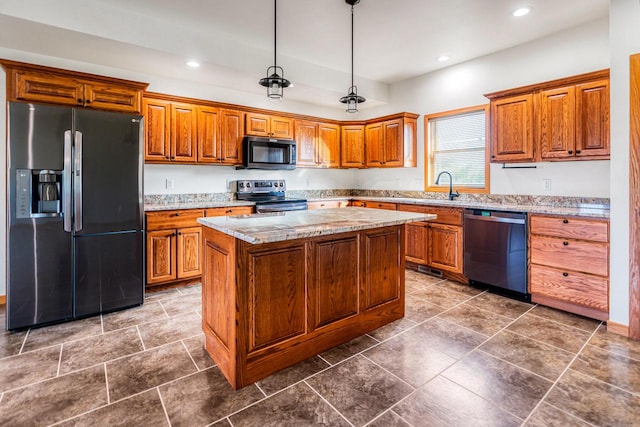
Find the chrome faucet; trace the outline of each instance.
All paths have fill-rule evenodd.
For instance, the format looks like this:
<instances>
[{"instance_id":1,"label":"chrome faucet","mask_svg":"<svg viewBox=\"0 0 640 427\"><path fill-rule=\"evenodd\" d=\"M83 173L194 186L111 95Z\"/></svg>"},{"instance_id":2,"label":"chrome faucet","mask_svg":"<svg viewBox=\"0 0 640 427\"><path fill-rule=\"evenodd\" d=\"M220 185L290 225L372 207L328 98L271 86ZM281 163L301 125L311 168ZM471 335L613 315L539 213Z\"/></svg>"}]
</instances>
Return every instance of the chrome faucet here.
<instances>
[{"instance_id":1,"label":"chrome faucet","mask_svg":"<svg viewBox=\"0 0 640 427\"><path fill-rule=\"evenodd\" d=\"M454 200L454 198L459 196L459 193L456 191L454 194L452 186L452 180L453 182L452 176L449 172L445 171L441 171L438 175L435 181L435 185L439 184L440 177L444 174L448 175L450 179L449 193L448 198L449 196L449 200Z\"/></svg>"}]
</instances>

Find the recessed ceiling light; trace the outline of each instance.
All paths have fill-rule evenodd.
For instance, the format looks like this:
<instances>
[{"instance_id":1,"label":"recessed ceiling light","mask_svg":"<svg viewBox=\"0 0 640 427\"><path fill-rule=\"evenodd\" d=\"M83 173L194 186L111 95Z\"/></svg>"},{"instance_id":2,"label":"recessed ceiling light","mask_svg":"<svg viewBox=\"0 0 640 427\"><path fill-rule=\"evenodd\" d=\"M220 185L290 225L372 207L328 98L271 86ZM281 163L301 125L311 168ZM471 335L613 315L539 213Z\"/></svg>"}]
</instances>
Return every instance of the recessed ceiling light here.
<instances>
[{"instance_id":1,"label":"recessed ceiling light","mask_svg":"<svg viewBox=\"0 0 640 427\"><path fill-rule=\"evenodd\" d=\"M440 62L444 62L449 60L451 58L447 55L442 55L437 58L437 60Z\"/></svg>"},{"instance_id":2,"label":"recessed ceiling light","mask_svg":"<svg viewBox=\"0 0 640 427\"><path fill-rule=\"evenodd\" d=\"M200 63L198 61L194 60L188 60L186 63L187 66L191 68L196 68L200 67Z\"/></svg>"},{"instance_id":3,"label":"recessed ceiling light","mask_svg":"<svg viewBox=\"0 0 640 427\"><path fill-rule=\"evenodd\" d=\"M530 7L523 7L518 9L513 12L513 16L518 17L524 16L530 13L530 12L532 8Z\"/></svg>"}]
</instances>

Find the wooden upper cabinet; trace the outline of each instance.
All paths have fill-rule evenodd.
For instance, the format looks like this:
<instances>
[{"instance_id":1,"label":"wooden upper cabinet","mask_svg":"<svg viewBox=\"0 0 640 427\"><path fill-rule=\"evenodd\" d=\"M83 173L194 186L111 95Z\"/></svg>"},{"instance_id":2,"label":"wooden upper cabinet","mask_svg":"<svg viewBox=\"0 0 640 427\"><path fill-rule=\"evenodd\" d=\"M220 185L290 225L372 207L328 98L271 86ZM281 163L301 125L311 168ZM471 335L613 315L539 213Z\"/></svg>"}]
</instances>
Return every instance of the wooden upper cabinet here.
<instances>
[{"instance_id":1,"label":"wooden upper cabinet","mask_svg":"<svg viewBox=\"0 0 640 427\"><path fill-rule=\"evenodd\" d=\"M319 157L319 163L321 167L334 168L340 168L340 145L341 137L340 126L335 124L319 123L318 126L318 136L317 140Z\"/></svg>"},{"instance_id":2,"label":"wooden upper cabinet","mask_svg":"<svg viewBox=\"0 0 640 427\"><path fill-rule=\"evenodd\" d=\"M484 95L491 100L491 161L503 163L509 162L599 159L608 159L610 154L609 119L609 70L603 70Z\"/></svg>"},{"instance_id":3,"label":"wooden upper cabinet","mask_svg":"<svg viewBox=\"0 0 640 427\"><path fill-rule=\"evenodd\" d=\"M297 152L296 167L316 167L318 164L317 139L317 124L314 122L295 120L295 138L297 145Z\"/></svg>"},{"instance_id":4,"label":"wooden upper cabinet","mask_svg":"<svg viewBox=\"0 0 640 427\"><path fill-rule=\"evenodd\" d=\"M343 125L341 128L341 166L349 168L365 168L365 163L364 143L365 137L365 129L364 125Z\"/></svg>"},{"instance_id":5,"label":"wooden upper cabinet","mask_svg":"<svg viewBox=\"0 0 640 427\"><path fill-rule=\"evenodd\" d=\"M272 137L284 139L293 139L294 130L293 127L293 119L284 117L253 113L246 113L246 134L256 136Z\"/></svg>"},{"instance_id":6,"label":"wooden upper cabinet","mask_svg":"<svg viewBox=\"0 0 640 427\"><path fill-rule=\"evenodd\" d=\"M404 113L402 118L387 119L367 124L365 128L365 155L367 167L416 167L416 156L417 144L415 131L417 116Z\"/></svg>"},{"instance_id":7,"label":"wooden upper cabinet","mask_svg":"<svg viewBox=\"0 0 640 427\"><path fill-rule=\"evenodd\" d=\"M573 155L575 142L575 87L567 87L543 91L539 94L539 108L538 137L540 145L540 155L542 159L564 158Z\"/></svg>"},{"instance_id":8,"label":"wooden upper cabinet","mask_svg":"<svg viewBox=\"0 0 640 427\"><path fill-rule=\"evenodd\" d=\"M145 161L169 161L171 156L170 149L170 130L171 108L171 103L167 101L145 98L143 102L143 113L145 117L144 123L145 135Z\"/></svg>"},{"instance_id":9,"label":"wooden upper cabinet","mask_svg":"<svg viewBox=\"0 0 640 427\"><path fill-rule=\"evenodd\" d=\"M245 133L244 118L245 113L239 110L223 109L221 112L221 129L220 133L221 139L221 147L222 159L220 163L224 164L237 165L242 164L242 144Z\"/></svg>"},{"instance_id":10,"label":"wooden upper cabinet","mask_svg":"<svg viewBox=\"0 0 640 427\"><path fill-rule=\"evenodd\" d=\"M577 157L589 156L601 158L609 158L610 152L610 122L609 79L576 85L576 145L575 151Z\"/></svg>"},{"instance_id":11,"label":"wooden upper cabinet","mask_svg":"<svg viewBox=\"0 0 640 427\"><path fill-rule=\"evenodd\" d=\"M527 94L492 100L490 104L491 124L491 162L529 162L534 160L534 142L532 129L533 119L533 98L532 94Z\"/></svg>"},{"instance_id":12,"label":"wooden upper cabinet","mask_svg":"<svg viewBox=\"0 0 640 427\"><path fill-rule=\"evenodd\" d=\"M196 107L189 104L171 103L171 145L172 147L171 160L177 162L195 162L196 158L197 140L197 116Z\"/></svg>"},{"instance_id":13,"label":"wooden upper cabinet","mask_svg":"<svg viewBox=\"0 0 640 427\"><path fill-rule=\"evenodd\" d=\"M7 72L7 101L19 101L36 102L132 113L140 113L142 109L142 93L148 84L143 83L42 66L0 59L0 63Z\"/></svg>"},{"instance_id":14,"label":"wooden upper cabinet","mask_svg":"<svg viewBox=\"0 0 640 427\"><path fill-rule=\"evenodd\" d=\"M222 157L221 149L220 126L220 114L219 109L211 107L199 106L197 110L197 128L198 132L197 141L197 161L200 163L219 163Z\"/></svg>"}]
</instances>

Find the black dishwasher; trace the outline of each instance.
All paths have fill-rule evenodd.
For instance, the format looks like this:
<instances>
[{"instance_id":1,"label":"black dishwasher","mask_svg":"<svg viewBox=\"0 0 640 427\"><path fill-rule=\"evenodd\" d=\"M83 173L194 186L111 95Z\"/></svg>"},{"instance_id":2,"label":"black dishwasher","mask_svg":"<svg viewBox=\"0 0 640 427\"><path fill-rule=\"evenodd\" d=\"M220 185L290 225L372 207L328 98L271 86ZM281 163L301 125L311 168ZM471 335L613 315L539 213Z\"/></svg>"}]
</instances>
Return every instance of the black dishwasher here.
<instances>
[{"instance_id":1,"label":"black dishwasher","mask_svg":"<svg viewBox=\"0 0 640 427\"><path fill-rule=\"evenodd\" d=\"M527 291L527 214L520 212L511 212L474 209L466 209L464 217L464 274L472 283L489 285L512 297L528 301L530 297Z\"/></svg>"}]
</instances>

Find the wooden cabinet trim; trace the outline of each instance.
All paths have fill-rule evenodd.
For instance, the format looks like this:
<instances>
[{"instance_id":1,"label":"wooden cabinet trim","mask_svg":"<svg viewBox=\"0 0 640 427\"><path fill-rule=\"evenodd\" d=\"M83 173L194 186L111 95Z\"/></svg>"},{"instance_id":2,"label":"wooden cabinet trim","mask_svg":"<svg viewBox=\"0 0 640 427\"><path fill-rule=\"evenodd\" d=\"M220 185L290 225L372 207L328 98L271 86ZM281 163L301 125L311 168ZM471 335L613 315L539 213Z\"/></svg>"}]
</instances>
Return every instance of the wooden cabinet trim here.
<instances>
[{"instance_id":1,"label":"wooden cabinet trim","mask_svg":"<svg viewBox=\"0 0 640 427\"><path fill-rule=\"evenodd\" d=\"M570 76L550 81L533 84L510 89L483 94L485 98L492 99L518 95L548 89L578 84L590 81L608 79L610 74L609 69L604 69L596 71L572 76Z\"/></svg>"}]
</instances>

